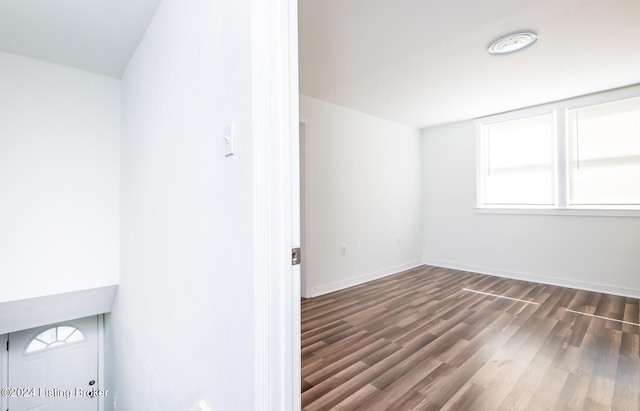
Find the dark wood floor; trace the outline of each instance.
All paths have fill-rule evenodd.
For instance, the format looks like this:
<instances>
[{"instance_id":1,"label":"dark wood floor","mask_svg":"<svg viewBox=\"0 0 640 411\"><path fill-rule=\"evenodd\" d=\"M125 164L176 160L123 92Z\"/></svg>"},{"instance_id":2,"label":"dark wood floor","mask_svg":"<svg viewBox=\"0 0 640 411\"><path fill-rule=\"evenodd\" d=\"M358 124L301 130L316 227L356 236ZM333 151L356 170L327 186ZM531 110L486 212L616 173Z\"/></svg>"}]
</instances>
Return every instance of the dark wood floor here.
<instances>
[{"instance_id":1,"label":"dark wood floor","mask_svg":"<svg viewBox=\"0 0 640 411\"><path fill-rule=\"evenodd\" d=\"M639 324L639 300L604 294L500 278L434 267L424 266L380 280L302 302L302 402L304 410L495 410L640 410L640 327L625 322ZM465 288L527 301L523 302L464 290ZM611 318L619 321L606 320L595 316Z\"/></svg>"}]
</instances>

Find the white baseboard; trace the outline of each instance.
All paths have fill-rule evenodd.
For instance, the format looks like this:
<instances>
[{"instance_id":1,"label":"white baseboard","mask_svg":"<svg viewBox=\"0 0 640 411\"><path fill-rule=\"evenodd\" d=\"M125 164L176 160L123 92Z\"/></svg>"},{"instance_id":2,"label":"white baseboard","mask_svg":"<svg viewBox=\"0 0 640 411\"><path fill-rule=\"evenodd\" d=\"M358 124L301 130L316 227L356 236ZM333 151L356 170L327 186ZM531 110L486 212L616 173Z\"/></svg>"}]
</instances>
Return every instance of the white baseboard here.
<instances>
[{"instance_id":1,"label":"white baseboard","mask_svg":"<svg viewBox=\"0 0 640 411\"><path fill-rule=\"evenodd\" d=\"M415 260L415 261L366 274L323 285L312 287L311 288L309 297L315 297L333 292L338 291L354 286L358 285L394 274L417 267L423 265L423 262L419 260Z\"/></svg>"},{"instance_id":2,"label":"white baseboard","mask_svg":"<svg viewBox=\"0 0 640 411\"><path fill-rule=\"evenodd\" d=\"M569 279L545 276L536 274L508 271L495 268L464 264L440 260L425 260L423 263L427 265L453 269L489 275L506 278L533 282L582 290L622 296L640 299L640 290L612 285L601 284Z\"/></svg>"}]
</instances>

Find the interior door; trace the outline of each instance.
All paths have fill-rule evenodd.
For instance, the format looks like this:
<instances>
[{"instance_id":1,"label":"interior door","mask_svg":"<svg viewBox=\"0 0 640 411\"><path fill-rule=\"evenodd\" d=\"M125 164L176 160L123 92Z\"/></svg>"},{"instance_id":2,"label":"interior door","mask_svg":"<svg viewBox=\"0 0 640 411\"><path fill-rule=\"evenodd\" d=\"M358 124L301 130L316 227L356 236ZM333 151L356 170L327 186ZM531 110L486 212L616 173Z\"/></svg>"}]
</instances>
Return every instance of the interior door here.
<instances>
[{"instance_id":1,"label":"interior door","mask_svg":"<svg viewBox=\"0 0 640 411\"><path fill-rule=\"evenodd\" d=\"M98 407L97 383L98 371L98 322L95 316L13 333L9 335L8 374L8 388L14 392L9 392L8 405L9 411L97 411Z\"/></svg>"}]
</instances>

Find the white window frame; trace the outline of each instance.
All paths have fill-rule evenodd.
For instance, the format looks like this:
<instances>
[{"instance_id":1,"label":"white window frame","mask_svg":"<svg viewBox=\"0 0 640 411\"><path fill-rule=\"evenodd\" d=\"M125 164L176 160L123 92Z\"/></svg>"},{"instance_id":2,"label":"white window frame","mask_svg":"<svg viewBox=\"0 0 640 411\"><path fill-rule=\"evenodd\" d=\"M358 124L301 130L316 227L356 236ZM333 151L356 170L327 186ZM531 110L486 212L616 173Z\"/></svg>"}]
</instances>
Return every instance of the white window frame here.
<instances>
[{"instance_id":1,"label":"white window frame","mask_svg":"<svg viewBox=\"0 0 640 411\"><path fill-rule=\"evenodd\" d=\"M81 343L87 341L84 332L80 329L70 324L65 323L56 325L33 336L31 340L25 348L24 355L30 355L39 353L70 345ZM56 340L49 343L46 342L40 338L41 335L52 330L55 330L56 336ZM60 340L58 336L59 330L62 327L70 328L74 329L68 334L67 338ZM46 346L37 348L30 350L35 341L38 341ZM70 341L66 341L77 332L80 337L80 340Z\"/></svg>"},{"instance_id":2,"label":"white window frame","mask_svg":"<svg viewBox=\"0 0 640 411\"><path fill-rule=\"evenodd\" d=\"M560 101L480 118L475 120L476 150L476 203L475 212L481 214L519 214L552 215L597 216L630 217L640 217L640 207L636 208L589 206L572 206L568 204L569 175L567 150L568 138L568 111L573 109L636 97L640 97L640 85L622 88ZM551 206L488 205L484 205L484 166L483 127L490 124L537 116L552 113L556 119L556 150L557 154L556 169L556 198L555 205Z\"/></svg>"}]
</instances>

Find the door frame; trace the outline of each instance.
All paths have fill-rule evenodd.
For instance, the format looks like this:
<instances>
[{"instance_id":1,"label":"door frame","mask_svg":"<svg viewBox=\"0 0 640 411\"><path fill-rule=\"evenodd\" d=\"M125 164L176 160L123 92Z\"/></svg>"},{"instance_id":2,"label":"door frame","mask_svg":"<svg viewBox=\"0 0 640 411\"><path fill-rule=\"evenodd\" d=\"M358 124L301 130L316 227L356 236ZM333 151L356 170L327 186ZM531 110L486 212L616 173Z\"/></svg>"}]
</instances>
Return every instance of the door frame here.
<instances>
[{"instance_id":1,"label":"door frame","mask_svg":"<svg viewBox=\"0 0 640 411\"><path fill-rule=\"evenodd\" d=\"M299 267L292 266L291 249L299 245L299 220L295 222L294 208L299 206L299 188L295 189L294 184L297 179L294 169L299 159L295 151L298 147L298 79L297 0L251 0L251 43L252 109L254 221L253 251L254 259L254 410L300 410L301 396Z\"/></svg>"},{"instance_id":2,"label":"door frame","mask_svg":"<svg viewBox=\"0 0 640 411\"><path fill-rule=\"evenodd\" d=\"M105 391L105 375L104 371L105 363L105 354L104 349L105 339L104 314L99 314L97 317L97 328L98 362L97 366L98 376L98 390ZM105 399L108 395L98 397L98 411L104 411L105 407Z\"/></svg>"},{"instance_id":3,"label":"door frame","mask_svg":"<svg viewBox=\"0 0 640 411\"><path fill-rule=\"evenodd\" d=\"M5 335L0 335L0 352L1 350L0 359L0 387L2 388L6 387L6 384L8 380L8 353L7 346L8 334L3 334ZM0 395L0 402L1 410L8 410L8 398Z\"/></svg>"},{"instance_id":4,"label":"door frame","mask_svg":"<svg viewBox=\"0 0 640 411\"><path fill-rule=\"evenodd\" d=\"M306 298L310 297L309 290L309 264L311 257L309 251L309 229L308 208L309 204L308 197L308 153L310 140L309 135L309 121L305 119L299 118L299 130L304 130L299 135L299 152L300 158L299 160L300 168L300 237L301 255L302 259L301 264L300 289L301 297Z\"/></svg>"}]
</instances>

